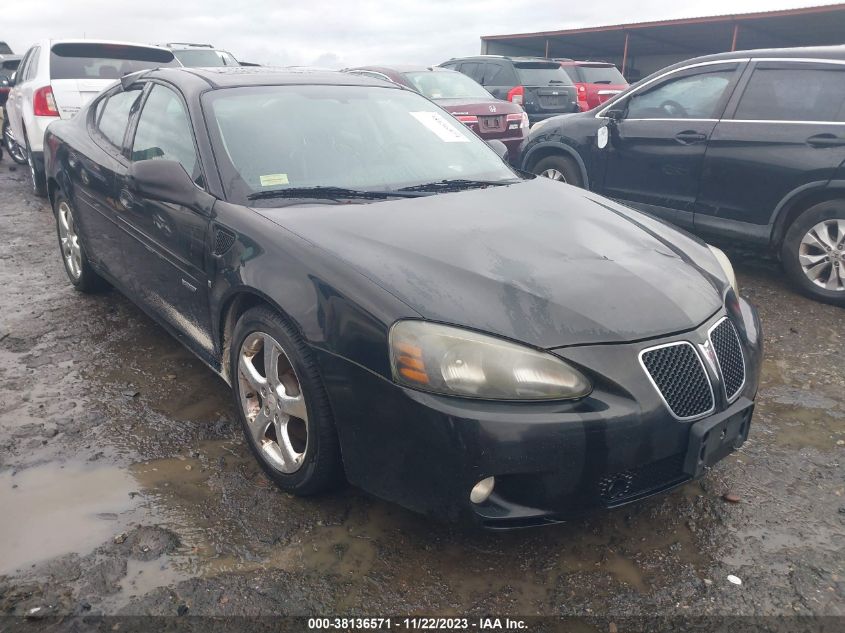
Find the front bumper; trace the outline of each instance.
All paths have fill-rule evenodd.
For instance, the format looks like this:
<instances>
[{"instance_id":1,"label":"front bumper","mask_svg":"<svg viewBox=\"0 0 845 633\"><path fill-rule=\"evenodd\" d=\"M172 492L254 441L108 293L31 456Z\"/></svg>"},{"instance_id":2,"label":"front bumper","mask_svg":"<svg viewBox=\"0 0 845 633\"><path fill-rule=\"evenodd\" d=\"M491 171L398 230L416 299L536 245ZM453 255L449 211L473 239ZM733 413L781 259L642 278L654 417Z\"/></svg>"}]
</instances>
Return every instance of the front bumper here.
<instances>
[{"instance_id":1,"label":"front bumper","mask_svg":"<svg viewBox=\"0 0 845 633\"><path fill-rule=\"evenodd\" d=\"M339 433L345 468L350 482L375 495L423 513L453 520L470 520L489 528L505 529L559 521L587 508L619 506L674 487L702 474L708 466L742 444L747 436L760 371L761 337L757 311L740 299L730 314L738 333L746 362L746 381L739 396L730 404L719 395L714 414L689 422L674 419L637 360L640 351L659 343L688 340L694 343L706 340L708 329L726 314L720 311L695 330L661 339L618 345L595 345L553 350L589 376L595 387L591 395L576 402L515 403L480 401L435 395L406 389L334 355L318 352ZM497 479L493 494L483 504L470 503L469 492L479 480L492 476ZM728 436L717 447L707 432L717 438L730 425ZM701 456L693 465L691 451ZM719 382L715 372L710 381Z\"/></svg>"}]
</instances>

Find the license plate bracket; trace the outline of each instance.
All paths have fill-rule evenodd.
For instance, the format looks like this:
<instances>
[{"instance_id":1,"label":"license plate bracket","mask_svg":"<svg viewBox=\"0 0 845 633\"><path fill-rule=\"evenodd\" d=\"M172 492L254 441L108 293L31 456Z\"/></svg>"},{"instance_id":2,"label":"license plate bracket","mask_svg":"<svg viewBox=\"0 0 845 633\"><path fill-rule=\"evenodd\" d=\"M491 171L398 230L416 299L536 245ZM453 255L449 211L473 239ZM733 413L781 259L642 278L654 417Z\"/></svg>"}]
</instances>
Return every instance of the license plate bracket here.
<instances>
[{"instance_id":1,"label":"license plate bracket","mask_svg":"<svg viewBox=\"0 0 845 633\"><path fill-rule=\"evenodd\" d=\"M746 398L741 398L722 414L709 417L693 424L690 429L689 442L683 470L693 478L700 477L706 469L737 449L744 443L748 436L754 404Z\"/></svg>"}]
</instances>

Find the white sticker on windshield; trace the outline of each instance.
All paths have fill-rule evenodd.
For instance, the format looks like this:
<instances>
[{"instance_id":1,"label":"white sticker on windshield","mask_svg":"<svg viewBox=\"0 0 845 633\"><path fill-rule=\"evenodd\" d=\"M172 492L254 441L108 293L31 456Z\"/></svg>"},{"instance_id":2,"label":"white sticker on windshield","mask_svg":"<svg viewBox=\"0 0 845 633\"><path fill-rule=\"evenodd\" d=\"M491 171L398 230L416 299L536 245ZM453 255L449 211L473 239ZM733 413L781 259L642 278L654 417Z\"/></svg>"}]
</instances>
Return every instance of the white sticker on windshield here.
<instances>
[{"instance_id":1,"label":"white sticker on windshield","mask_svg":"<svg viewBox=\"0 0 845 633\"><path fill-rule=\"evenodd\" d=\"M420 112L410 112L411 115L427 128L440 138L443 142L468 142L471 140L466 136L447 119L437 112L425 111Z\"/></svg>"}]
</instances>

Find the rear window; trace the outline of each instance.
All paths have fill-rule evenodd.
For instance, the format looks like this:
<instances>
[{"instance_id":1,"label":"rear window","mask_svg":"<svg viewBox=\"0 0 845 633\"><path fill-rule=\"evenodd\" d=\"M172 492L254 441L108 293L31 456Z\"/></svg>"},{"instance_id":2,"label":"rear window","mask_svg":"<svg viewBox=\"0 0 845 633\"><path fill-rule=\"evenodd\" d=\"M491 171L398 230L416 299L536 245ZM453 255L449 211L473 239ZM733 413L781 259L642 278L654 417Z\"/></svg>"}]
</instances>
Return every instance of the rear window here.
<instances>
[{"instance_id":1,"label":"rear window","mask_svg":"<svg viewBox=\"0 0 845 633\"><path fill-rule=\"evenodd\" d=\"M4 42L0 42L0 54L6 54L10 55L14 53L13 52L9 46Z\"/></svg>"},{"instance_id":2,"label":"rear window","mask_svg":"<svg viewBox=\"0 0 845 633\"><path fill-rule=\"evenodd\" d=\"M623 76L615 66L578 66L577 68L582 82L586 83L614 85L625 84L627 83Z\"/></svg>"},{"instance_id":3,"label":"rear window","mask_svg":"<svg viewBox=\"0 0 845 633\"><path fill-rule=\"evenodd\" d=\"M240 65L232 55L224 51L208 49L203 49L199 50L182 50L174 51L174 54L181 64L187 67L209 67L236 66Z\"/></svg>"},{"instance_id":4,"label":"rear window","mask_svg":"<svg viewBox=\"0 0 845 633\"><path fill-rule=\"evenodd\" d=\"M469 98L489 99L492 95L480 85L468 76L458 72L449 72L424 71L404 73L404 77L409 80L416 90L430 99Z\"/></svg>"},{"instance_id":5,"label":"rear window","mask_svg":"<svg viewBox=\"0 0 845 633\"><path fill-rule=\"evenodd\" d=\"M557 84L570 85L573 83L569 76L558 64L550 63L548 64L532 62L515 63L516 71L518 75L520 84L531 86L544 86Z\"/></svg>"},{"instance_id":6,"label":"rear window","mask_svg":"<svg viewBox=\"0 0 845 633\"><path fill-rule=\"evenodd\" d=\"M170 50L125 45L86 43L55 44L51 49L50 70L51 79L118 79L124 75L141 70L167 66L179 66Z\"/></svg>"}]
</instances>

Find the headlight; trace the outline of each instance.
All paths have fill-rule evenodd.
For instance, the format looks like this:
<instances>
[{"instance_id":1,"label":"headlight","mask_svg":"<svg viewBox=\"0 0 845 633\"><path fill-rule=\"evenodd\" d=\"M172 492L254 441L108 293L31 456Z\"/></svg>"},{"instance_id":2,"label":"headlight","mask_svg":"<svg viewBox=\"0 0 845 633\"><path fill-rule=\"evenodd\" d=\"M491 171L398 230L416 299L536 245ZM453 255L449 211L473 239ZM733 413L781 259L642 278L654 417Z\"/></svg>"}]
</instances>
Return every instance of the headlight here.
<instances>
[{"instance_id":1,"label":"headlight","mask_svg":"<svg viewBox=\"0 0 845 633\"><path fill-rule=\"evenodd\" d=\"M418 389L444 394L496 400L538 400L571 399L583 397L591 391L591 384L581 373L555 356L493 337L454 327L416 320L403 320L395 323L390 332L389 340L393 377L396 382Z\"/></svg>"},{"instance_id":2,"label":"headlight","mask_svg":"<svg viewBox=\"0 0 845 633\"><path fill-rule=\"evenodd\" d=\"M733 267L727 255L721 250L713 246L708 244L708 247L722 268L732 287L735 293L739 296L739 290Z\"/></svg>"}]
</instances>

